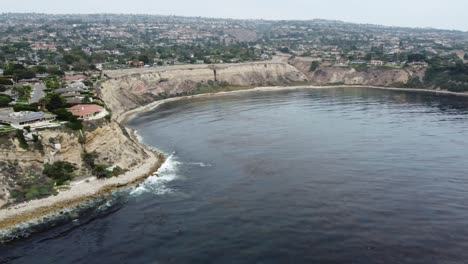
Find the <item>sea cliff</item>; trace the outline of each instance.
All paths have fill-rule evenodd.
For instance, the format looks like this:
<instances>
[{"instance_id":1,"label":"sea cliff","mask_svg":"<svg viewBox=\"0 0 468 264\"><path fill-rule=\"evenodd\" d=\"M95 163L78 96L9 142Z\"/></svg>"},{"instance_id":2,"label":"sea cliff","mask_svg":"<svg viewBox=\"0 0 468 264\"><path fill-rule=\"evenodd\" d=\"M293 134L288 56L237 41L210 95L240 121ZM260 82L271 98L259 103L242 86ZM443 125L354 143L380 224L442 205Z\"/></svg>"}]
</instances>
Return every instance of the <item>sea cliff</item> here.
<instances>
[{"instance_id":1,"label":"sea cliff","mask_svg":"<svg viewBox=\"0 0 468 264\"><path fill-rule=\"evenodd\" d=\"M96 87L96 93L112 113L112 118L108 120L85 122L83 132L76 132L63 127L38 131L42 149L22 150L15 139L2 139L0 154L0 207L0 230L11 229L26 221L33 221L62 210L99 197L116 189L135 185L154 173L164 158L141 144L132 136L132 132L122 124L128 116L183 96L197 96L208 88L209 93L230 90L226 88L245 89L264 86L269 88L257 88L258 92L274 90L279 86L310 85L361 85L383 87L389 87L397 83L407 83L416 76L424 77L424 69L395 69L373 68L361 72L351 67L338 67L331 65L321 65L311 71L310 62L299 59L292 59L283 62L264 62L218 65L191 65L142 69L120 70L103 72L103 79ZM61 191L55 196L19 204L12 203L11 191L18 187L17 183L31 172L41 173L43 164L61 160L76 164L81 176L71 184L69 188ZM92 176L83 161L83 153L96 153L99 163L111 164L120 167L125 173L120 176L109 179L99 180Z\"/></svg>"}]
</instances>

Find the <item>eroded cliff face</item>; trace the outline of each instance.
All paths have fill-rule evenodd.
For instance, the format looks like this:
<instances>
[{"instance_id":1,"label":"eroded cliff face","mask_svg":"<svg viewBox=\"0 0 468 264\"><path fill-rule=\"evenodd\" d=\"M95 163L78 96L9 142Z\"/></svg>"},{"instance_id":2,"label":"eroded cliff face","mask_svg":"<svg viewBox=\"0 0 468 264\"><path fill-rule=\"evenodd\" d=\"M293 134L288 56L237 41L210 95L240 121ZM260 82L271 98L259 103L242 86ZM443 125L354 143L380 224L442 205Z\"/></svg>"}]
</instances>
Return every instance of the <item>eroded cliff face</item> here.
<instances>
[{"instance_id":1,"label":"eroded cliff face","mask_svg":"<svg viewBox=\"0 0 468 264\"><path fill-rule=\"evenodd\" d=\"M120 76L107 80L100 85L99 92L101 97L112 111L114 116L119 116L126 111L151 102L163 95L170 96L188 94L194 91L201 85L207 85L212 82L225 83L230 85L245 86L284 85L290 83L304 82L308 80L305 75L290 65L283 63L251 63L247 64L223 65L208 65L189 67L178 67L176 66L171 69L165 68L152 71Z\"/></svg>"},{"instance_id":2,"label":"eroded cliff face","mask_svg":"<svg viewBox=\"0 0 468 264\"><path fill-rule=\"evenodd\" d=\"M371 68L364 71L358 71L350 67L337 67L320 65L315 71L310 71L311 62L297 58L288 61L290 63L276 62L218 65L191 65L167 67L163 67L156 69L141 69L130 71L123 71L105 72L108 79L102 82L97 89L98 94L112 112L115 120L127 111L152 102L163 97L189 94L205 85L211 86L213 83L248 87L261 86L276 86L302 83L303 84L323 85L336 84L386 86L391 86L397 83L405 83L417 76L422 79L425 69L401 69ZM83 163L82 156L84 152L94 152L98 154L96 162L100 164L115 165L125 170L130 170L136 167L146 159L148 154L138 143L134 141L125 128L114 120L110 122L103 120L85 123L83 135L79 132L70 130L64 127L39 131L40 142L44 149L36 149L31 142L30 150L22 150L13 135L0 137L0 207L11 201L11 191L21 179L31 174L41 174L45 163L63 160L76 164L78 168L77 176L86 177L91 175Z\"/></svg>"},{"instance_id":3,"label":"eroded cliff face","mask_svg":"<svg viewBox=\"0 0 468 264\"><path fill-rule=\"evenodd\" d=\"M75 164L78 169L76 173L79 178L85 178L91 176L90 172L83 163L82 155L84 151L97 153L96 163L109 165L110 166L115 165L129 170L137 166L148 156L145 150L136 142L132 138L122 126L115 122L109 122L103 120L84 123L83 137L79 131L74 131L64 127L51 129L46 129L38 131L39 139L42 149L37 148L34 143L29 143L29 149L27 150L20 148L18 142L14 137L14 133L10 135L3 135L0 147L0 208L8 202L12 202L11 191L18 187L17 183L32 174L37 175L41 175L45 163L51 163L57 161L67 161Z\"/></svg>"},{"instance_id":4,"label":"eroded cliff face","mask_svg":"<svg viewBox=\"0 0 468 264\"><path fill-rule=\"evenodd\" d=\"M418 77L422 80L424 76L425 69L421 68L413 68L397 69L377 67L371 67L365 70L359 71L351 67L329 66L324 66L323 64L314 71L310 71L311 62L300 58L296 58L289 61L290 64L307 76L310 83L316 85L344 84L349 85L389 86L392 86L400 83L405 84L413 78Z\"/></svg>"}]
</instances>

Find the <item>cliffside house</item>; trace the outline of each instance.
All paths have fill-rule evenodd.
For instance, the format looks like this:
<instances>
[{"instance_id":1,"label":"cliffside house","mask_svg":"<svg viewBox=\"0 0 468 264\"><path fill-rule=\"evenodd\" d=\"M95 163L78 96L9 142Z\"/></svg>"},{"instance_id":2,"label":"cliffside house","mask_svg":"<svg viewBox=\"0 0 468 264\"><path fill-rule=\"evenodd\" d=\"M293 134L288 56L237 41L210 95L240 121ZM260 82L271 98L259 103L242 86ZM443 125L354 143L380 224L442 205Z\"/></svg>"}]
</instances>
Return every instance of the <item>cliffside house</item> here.
<instances>
[{"instance_id":1,"label":"cliffside house","mask_svg":"<svg viewBox=\"0 0 468 264\"><path fill-rule=\"evenodd\" d=\"M145 65L143 61L127 61L127 66L134 67L144 67L144 65Z\"/></svg>"},{"instance_id":2,"label":"cliffside house","mask_svg":"<svg viewBox=\"0 0 468 264\"><path fill-rule=\"evenodd\" d=\"M88 91L88 88L84 83L80 82L76 82L69 85L65 88L60 88L55 90L55 93L60 94L74 93L77 94Z\"/></svg>"},{"instance_id":3,"label":"cliffside house","mask_svg":"<svg viewBox=\"0 0 468 264\"><path fill-rule=\"evenodd\" d=\"M384 62L380 60L371 60L370 63L370 65L375 66L383 66L384 64Z\"/></svg>"},{"instance_id":4,"label":"cliffside house","mask_svg":"<svg viewBox=\"0 0 468 264\"><path fill-rule=\"evenodd\" d=\"M33 44L31 45L31 49L35 51L56 51L57 49L58 48L54 45L52 45L37 43L39 44Z\"/></svg>"},{"instance_id":5,"label":"cliffside house","mask_svg":"<svg viewBox=\"0 0 468 264\"><path fill-rule=\"evenodd\" d=\"M45 126L49 124L49 122L55 120L56 116L51 114L49 114L42 112L33 112L27 111L15 112L11 109L0 110L0 123L9 125L15 128L22 128L26 126L36 127L41 126Z\"/></svg>"},{"instance_id":6,"label":"cliffside house","mask_svg":"<svg viewBox=\"0 0 468 264\"><path fill-rule=\"evenodd\" d=\"M80 74L76 75L66 75L64 78L65 81L68 82L80 82L85 80L88 78L84 75Z\"/></svg>"},{"instance_id":7,"label":"cliffside house","mask_svg":"<svg viewBox=\"0 0 468 264\"><path fill-rule=\"evenodd\" d=\"M77 116L79 119L86 120L98 119L106 116L107 112L104 108L104 107L94 104L79 104L72 107L67 109L67 110L75 116Z\"/></svg>"},{"instance_id":8,"label":"cliffside house","mask_svg":"<svg viewBox=\"0 0 468 264\"><path fill-rule=\"evenodd\" d=\"M69 104L78 104L82 103L85 97L81 96L74 96L72 97L66 97L64 98L66 103Z\"/></svg>"}]
</instances>

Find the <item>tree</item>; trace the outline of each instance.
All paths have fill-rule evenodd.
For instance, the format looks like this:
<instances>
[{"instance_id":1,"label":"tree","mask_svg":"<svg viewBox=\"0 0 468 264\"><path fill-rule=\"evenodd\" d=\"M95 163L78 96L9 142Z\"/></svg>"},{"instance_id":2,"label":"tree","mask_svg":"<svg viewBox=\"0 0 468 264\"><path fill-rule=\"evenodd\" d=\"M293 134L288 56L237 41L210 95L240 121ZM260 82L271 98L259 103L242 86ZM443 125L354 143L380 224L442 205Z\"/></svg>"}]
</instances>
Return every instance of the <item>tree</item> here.
<instances>
[{"instance_id":1,"label":"tree","mask_svg":"<svg viewBox=\"0 0 468 264\"><path fill-rule=\"evenodd\" d=\"M146 64L149 64L149 60L150 62L148 55L144 54L142 54L138 56L138 60L141 61L142 61Z\"/></svg>"},{"instance_id":2,"label":"tree","mask_svg":"<svg viewBox=\"0 0 468 264\"><path fill-rule=\"evenodd\" d=\"M11 101L11 98L9 96L5 95L0 95L0 107L7 107Z\"/></svg>"},{"instance_id":3,"label":"tree","mask_svg":"<svg viewBox=\"0 0 468 264\"><path fill-rule=\"evenodd\" d=\"M283 48L279 48L278 50L283 53L289 53L290 51L288 47L281 47Z\"/></svg>"},{"instance_id":4,"label":"tree","mask_svg":"<svg viewBox=\"0 0 468 264\"><path fill-rule=\"evenodd\" d=\"M33 70L24 67L24 66L20 64L16 64L10 63L6 68L4 71L4 75L9 75L15 77L13 78L17 80L22 79L30 79L35 77L35 74Z\"/></svg>"},{"instance_id":5,"label":"tree","mask_svg":"<svg viewBox=\"0 0 468 264\"><path fill-rule=\"evenodd\" d=\"M31 96L32 88L31 86L17 86L12 89L12 93L17 96L18 96L19 100L23 101L27 101L29 100Z\"/></svg>"},{"instance_id":6,"label":"tree","mask_svg":"<svg viewBox=\"0 0 468 264\"><path fill-rule=\"evenodd\" d=\"M72 129L75 130L81 130L83 127L82 122L75 116L64 108L60 108L53 111L53 113L57 115L57 119L63 121L68 121L67 126Z\"/></svg>"},{"instance_id":7,"label":"tree","mask_svg":"<svg viewBox=\"0 0 468 264\"><path fill-rule=\"evenodd\" d=\"M64 99L57 94L53 94L46 98L46 107L49 111L53 111L65 107L65 103Z\"/></svg>"},{"instance_id":8,"label":"tree","mask_svg":"<svg viewBox=\"0 0 468 264\"><path fill-rule=\"evenodd\" d=\"M416 62L425 61L426 57L424 54L418 53L414 53L412 54L408 54L408 61L411 62Z\"/></svg>"}]
</instances>

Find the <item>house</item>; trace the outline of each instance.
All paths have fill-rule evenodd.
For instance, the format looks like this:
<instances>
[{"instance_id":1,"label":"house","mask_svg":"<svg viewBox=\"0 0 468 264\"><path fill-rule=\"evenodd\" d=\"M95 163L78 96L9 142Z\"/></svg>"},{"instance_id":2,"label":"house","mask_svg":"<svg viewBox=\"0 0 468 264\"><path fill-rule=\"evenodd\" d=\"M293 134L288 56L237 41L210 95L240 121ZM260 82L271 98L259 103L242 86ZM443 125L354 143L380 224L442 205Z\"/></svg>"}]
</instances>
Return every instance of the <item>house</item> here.
<instances>
[{"instance_id":1,"label":"house","mask_svg":"<svg viewBox=\"0 0 468 264\"><path fill-rule=\"evenodd\" d=\"M78 104L82 103L85 97L79 96L74 96L72 97L68 97L64 98L66 103L69 104Z\"/></svg>"},{"instance_id":2,"label":"house","mask_svg":"<svg viewBox=\"0 0 468 264\"><path fill-rule=\"evenodd\" d=\"M75 116L76 116L80 119L84 120L88 120L101 118L107 115L108 114L104 107L94 104L79 104L72 107L67 109L67 110Z\"/></svg>"},{"instance_id":3,"label":"house","mask_svg":"<svg viewBox=\"0 0 468 264\"><path fill-rule=\"evenodd\" d=\"M80 82L85 80L88 78L84 75L80 74L76 75L66 75L64 78L65 81L69 82L78 81Z\"/></svg>"},{"instance_id":4,"label":"house","mask_svg":"<svg viewBox=\"0 0 468 264\"><path fill-rule=\"evenodd\" d=\"M60 88L55 90L55 93L59 94L63 94L72 93L79 94L79 93L88 91L88 87L82 82L78 81L70 84L65 88Z\"/></svg>"},{"instance_id":5,"label":"house","mask_svg":"<svg viewBox=\"0 0 468 264\"><path fill-rule=\"evenodd\" d=\"M31 44L31 49L35 51L41 51L39 50L46 51L56 51L57 49L58 48L54 45L40 44L33 44L32 46Z\"/></svg>"},{"instance_id":6,"label":"house","mask_svg":"<svg viewBox=\"0 0 468 264\"><path fill-rule=\"evenodd\" d=\"M131 67L143 67L145 65L143 61L127 61L127 63L126 64Z\"/></svg>"},{"instance_id":7,"label":"house","mask_svg":"<svg viewBox=\"0 0 468 264\"><path fill-rule=\"evenodd\" d=\"M32 126L30 127L48 125L50 121L55 120L56 116L51 114L47 114L43 112L33 112L27 111L15 112L11 109L5 109L0 111L0 123L9 125L15 128L22 128L26 126Z\"/></svg>"},{"instance_id":8,"label":"house","mask_svg":"<svg viewBox=\"0 0 468 264\"><path fill-rule=\"evenodd\" d=\"M83 82L79 81L77 82L75 82L67 86L70 88L77 89L87 90L88 88Z\"/></svg>"},{"instance_id":9,"label":"house","mask_svg":"<svg viewBox=\"0 0 468 264\"><path fill-rule=\"evenodd\" d=\"M349 60L343 59L337 59L335 65L338 66L342 66L340 67L347 66L349 65Z\"/></svg>"},{"instance_id":10,"label":"house","mask_svg":"<svg viewBox=\"0 0 468 264\"><path fill-rule=\"evenodd\" d=\"M60 94L71 93L80 94L81 92L85 92L86 90L87 89L77 88L72 88L69 87L65 88L61 88L57 89L54 91L56 94Z\"/></svg>"},{"instance_id":11,"label":"house","mask_svg":"<svg viewBox=\"0 0 468 264\"><path fill-rule=\"evenodd\" d=\"M384 62L380 60L371 60L370 63L370 65L375 66L383 66L384 64Z\"/></svg>"},{"instance_id":12,"label":"house","mask_svg":"<svg viewBox=\"0 0 468 264\"><path fill-rule=\"evenodd\" d=\"M74 97L80 95L79 93L71 92L68 92L60 94L61 96L61 97L65 98L70 97Z\"/></svg>"}]
</instances>

